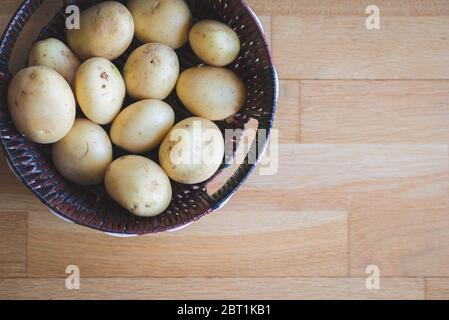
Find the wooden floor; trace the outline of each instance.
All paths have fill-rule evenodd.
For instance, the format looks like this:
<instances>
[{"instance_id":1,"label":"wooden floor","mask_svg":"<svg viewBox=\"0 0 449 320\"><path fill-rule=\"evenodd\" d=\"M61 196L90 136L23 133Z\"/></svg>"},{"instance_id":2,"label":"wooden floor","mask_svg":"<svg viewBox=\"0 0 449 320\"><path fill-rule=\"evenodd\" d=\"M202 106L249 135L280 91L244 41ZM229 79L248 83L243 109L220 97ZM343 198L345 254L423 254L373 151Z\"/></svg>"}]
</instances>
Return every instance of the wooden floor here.
<instances>
[{"instance_id":1,"label":"wooden floor","mask_svg":"<svg viewBox=\"0 0 449 320\"><path fill-rule=\"evenodd\" d=\"M2 157L0 164L0 298L137 298L160 299L234 298L269 299L449 299L449 0L332 0L249 0L250 5L260 17L270 39L274 58L281 80L281 90L276 125L279 130L279 173L274 176L261 176L256 172L221 212L207 217L179 232L128 239L119 239L64 222L50 214L10 173ZM365 7L373 2L381 8L381 30L368 31L365 26ZM78 265L81 273L81 290L67 290L65 286L67 265ZM378 266L381 278L379 290L367 290L365 269L370 265ZM2 28L18 5L19 0L4 0L0 9L0 24Z\"/></svg>"}]
</instances>

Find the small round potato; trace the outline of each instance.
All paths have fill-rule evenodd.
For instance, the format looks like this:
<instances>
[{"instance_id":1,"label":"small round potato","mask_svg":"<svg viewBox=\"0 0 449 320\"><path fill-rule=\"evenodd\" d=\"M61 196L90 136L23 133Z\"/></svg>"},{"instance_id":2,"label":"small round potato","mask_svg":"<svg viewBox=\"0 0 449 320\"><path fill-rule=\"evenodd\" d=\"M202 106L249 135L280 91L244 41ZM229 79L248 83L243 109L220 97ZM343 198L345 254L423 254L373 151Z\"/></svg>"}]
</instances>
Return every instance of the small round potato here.
<instances>
[{"instance_id":1,"label":"small round potato","mask_svg":"<svg viewBox=\"0 0 449 320\"><path fill-rule=\"evenodd\" d=\"M106 171L105 182L106 189L109 195L122 206L135 215L145 217L149 217L158 215L167 209L172 198L172 190L170 180L160 166L151 160L140 156L124 156L114 161Z\"/></svg>"},{"instance_id":2,"label":"small round potato","mask_svg":"<svg viewBox=\"0 0 449 320\"><path fill-rule=\"evenodd\" d=\"M191 30L189 36L190 45L195 53L201 60L209 65L223 67L228 65L234 61L238 57L241 47L239 38L235 31L227 25L221 22L212 20L202 20L194 25Z\"/></svg>"},{"instance_id":3,"label":"small round potato","mask_svg":"<svg viewBox=\"0 0 449 320\"><path fill-rule=\"evenodd\" d=\"M34 43L29 55L28 64L30 66L43 66L51 68L55 70L66 79L67 82L73 87L75 75L76 71L80 65L80 61L76 55L60 40L54 38L51 38Z\"/></svg>"},{"instance_id":4,"label":"small round potato","mask_svg":"<svg viewBox=\"0 0 449 320\"><path fill-rule=\"evenodd\" d=\"M131 14L125 6L118 2L114 1L106 1L91 7L80 14L80 29L71 29L67 31L67 43L82 60L86 60L93 57L102 57L110 60L114 60L124 53L131 43L134 35L134 22Z\"/></svg>"},{"instance_id":5,"label":"small round potato","mask_svg":"<svg viewBox=\"0 0 449 320\"><path fill-rule=\"evenodd\" d=\"M215 67L204 66L200 67L193 67L182 72L179 78L176 89L178 97L184 105L193 115L205 118L214 121L223 120L233 115L239 111L243 105L246 99L246 89L244 83L231 71L225 68Z\"/></svg>"},{"instance_id":6,"label":"small round potato","mask_svg":"<svg viewBox=\"0 0 449 320\"><path fill-rule=\"evenodd\" d=\"M113 63L104 58L91 58L83 63L77 71L75 81L75 87L77 99L82 110L88 118L98 124L103 125L111 123L120 111L126 94L126 90L124 81L119 71Z\"/></svg>"},{"instance_id":7,"label":"small round potato","mask_svg":"<svg viewBox=\"0 0 449 320\"><path fill-rule=\"evenodd\" d=\"M222 134L217 126L212 122L202 118L193 117L184 120L177 124L169 133L164 140L159 151L159 159L162 167L170 178L180 183L189 184L196 184L205 181L214 175L222 163L224 154L224 140Z\"/></svg>"},{"instance_id":8,"label":"small round potato","mask_svg":"<svg viewBox=\"0 0 449 320\"><path fill-rule=\"evenodd\" d=\"M130 0L127 5L135 21L135 31L137 39L143 43L157 42L167 45L174 49L178 49L187 43L189 31L192 24L192 15L188 6L183 0Z\"/></svg>"},{"instance_id":9,"label":"small round potato","mask_svg":"<svg viewBox=\"0 0 449 320\"><path fill-rule=\"evenodd\" d=\"M65 137L52 146L52 156L54 165L61 174L69 180L80 185L94 185L99 184L103 181L106 170L112 162L113 158L112 144L107 134L102 127L86 119L78 118L75 122L73 127Z\"/></svg>"},{"instance_id":10,"label":"small round potato","mask_svg":"<svg viewBox=\"0 0 449 320\"><path fill-rule=\"evenodd\" d=\"M175 86L179 75L179 60L174 50L166 45L155 43L150 43L141 46L132 52L127 61L124 67L124 77L128 93L132 97L138 100L149 99L154 99L163 100L171 93Z\"/></svg>"},{"instance_id":11,"label":"small round potato","mask_svg":"<svg viewBox=\"0 0 449 320\"><path fill-rule=\"evenodd\" d=\"M150 151L159 145L170 130L174 126L175 116L173 109L165 102L157 100L143 100L128 107L121 112L113 122L110 133L111 138L114 144L126 150L131 153L142 153Z\"/></svg>"},{"instance_id":12,"label":"small round potato","mask_svg":"<svg viewBox=\"0 0 449 320\"><path fill-rule=\"evenodd\" d=\"M18 131L30 140L38 143L47 144L56 142L63 138L71 129L75 120L76 110L76 102L72 91L66 80L58 73L54 70L43 66L35 66L24 69L15 75L9 86L8 95L8 103L11 116Z\"/></svg>"}]
</instances>

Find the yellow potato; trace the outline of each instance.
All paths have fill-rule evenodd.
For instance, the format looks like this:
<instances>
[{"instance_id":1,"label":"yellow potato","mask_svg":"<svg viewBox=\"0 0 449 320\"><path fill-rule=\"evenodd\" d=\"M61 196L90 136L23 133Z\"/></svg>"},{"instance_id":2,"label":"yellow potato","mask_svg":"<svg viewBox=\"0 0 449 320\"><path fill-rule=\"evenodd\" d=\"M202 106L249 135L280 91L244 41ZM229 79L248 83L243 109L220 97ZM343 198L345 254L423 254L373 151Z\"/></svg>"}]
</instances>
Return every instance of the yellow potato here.
<instances>
[{"instance_id":1,"label":"yellow potato","mask_svg":"<svg viewBox=\"0 0 449 320\"><path fill-rule=\"evenodd\" d=\"M128 94L132 97L138 100L149 99L154 99L163 100L171 93L175 86L179 75L179 60L174 50L166 45L155 43L149 43L141 46L132 52L125 65L123 72Z\"/></svg>"},{"instance_id":2,"label":"yellow potato","mask_svg":"<svg viewBox=\"0 0 449 320\"><path fill-rule=\"evenodd\" d=\"M114 60L124 53L131 43L134 35L134 22L132 16L126 7L120 3L115 1L106 1L91 7L80 14L80 29L72 29L67 31L67 42L70 47L83 61L93 57L102 57L110 60Z\"/></svg>"},{"instance_id":3,"label":"yellow potato","mask_svg":"<svg viewBox=\"0 0 449 320\"><path fill-rule=\"evenodd\" d=\"M180 183L189 184L196 184L205 181L214 175L217 171L222 163L224 155L224 140L222 134L217 126L212 122L202 118L193 117L184 120L177 124L169 133L164 140L159 151L159 159L162 167L170 178Z\"/></svg>"},{"instance_id":4,"label":"yellow potato","mask_svg":"<svg viewBox=\"0 0 449 320\"><path fill-rule=\"evenodd\" d=\"M143 100L128 107L121 112L113 122L110 133L111 138L114 144L132 153L142 153L150 151L159 145L170 130L174 126L175 116L173 109L165 102L157 100Z\"/></svg>"},{"instance_id":5,"label":"yellow potato","mask_svg":"<svg viewBox=\"0 0 449 320\"><path fill-rule=\"evenodd\" d=\"M76 105L74 95L67 81L58 73L54 70L46 67L38 66L34 66L21 70L13 79L10 84L8 92L8 103L11 116L18 131L32 141L39 143L48 144L56 142L63 138L69 131L72 127L75 120L76 110Z\"/></svg>"},{"instance_id":6,"label":"yellow potato","mask_svg":"<svg viewBox=\"0 0 449 320\"><path fill-rule=\"evenodd\" d=\"M113 158L112 144L107 134L102 127L94 123L89 120L80 118L76 120L73 127L65 137L52 146L52 156L54 165L61 174L69 180L80 185L95 185L102 182L107 168L112 162Z\"/></svg>"},{"instance_id":7,"label":"yellow potato","mask_svg":"<svg viewBox=\"0 0 449 320\"><path fill-rule=\"evenodd\" d=\"M188 69L182 72L179 78L176 89L179 98L187 109L194 115L214 121L223 120L233 115L239 111L245 102L246 98L246 89L244 83L231 71L225 68L215 67L203 66Z\"/></svg>"},{"instance_id":8,"label":"yellow potato","mask_svg":"<svg viewBox=\"0 0 449 320\"><path fill-rule=\"evenodd\" d=\"M238 57L241 47L239 38L235 31L227 25L221 22L212 20L202 20L194 25L191 30L189 36L190 45L195 53L201 60L209 65L223 67L228 65L234 61Z\"/></svg>"},{"instance_id":9,"label":"yellow potato","mask_svg":"<svg viewBox=\"0 0 449 320\"><path fill-rule=\"evenodd\" d=\"M51 38L34 43L29 55L28 64L30 66L43 66L51 68L55 70L64 77L67 82L73 87L74 80L76 71L80 65L80 61L76 55L60 40L54 38Z\"/></svg>"},{"instance_id":10,"label":"yellow potato","mask_svg":"<svg viewBox=\"0 0 449 320\"><path fill-rule=\"evenodd\" d=\"M178 49L187 43L189 31L192 23L192 15L189 8L183 0L130 0L127 5L135 21L135 31L137 39L143 43L157 42L167 45L174 49Z\"/></svg>"},{"instance_id":11,"label":"yellow potato","mask_svg":"<svg viewBox=\"0 0 449 320\"><path fill-rule=\"evenodd\" d=\"M149 217L158 215L167 209L170 203L172 196L172 189L169 179L161 167L151 160L140 156L125 156L114 161L106 171L105 182L106 189L109 195L122 206L137 216Z\"/></svg>"},{"instance_id":12,"label":"yellow potato","mask_svg":"<svg viewBox=\"0 0 449 320\"><path fill-rule=\"evenodd\" d=\"M83 63L77 71L75 81L75 87L77 99L82 110L88 118L98 124L103 125L111 123L120 111L126 94L126 90L124 81L119 71L113 63L103 58L91 58Z\"/></svg>"}]
</instances>

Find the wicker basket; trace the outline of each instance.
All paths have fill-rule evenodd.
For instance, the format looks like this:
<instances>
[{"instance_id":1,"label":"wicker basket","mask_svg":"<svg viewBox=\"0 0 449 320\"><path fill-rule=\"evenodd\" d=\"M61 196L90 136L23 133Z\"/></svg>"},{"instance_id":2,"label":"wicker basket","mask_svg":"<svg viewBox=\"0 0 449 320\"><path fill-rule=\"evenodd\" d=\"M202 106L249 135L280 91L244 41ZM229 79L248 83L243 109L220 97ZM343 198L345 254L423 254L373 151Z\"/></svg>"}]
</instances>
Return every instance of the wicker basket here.
<instances>
[{"instance_id":1,"label":"wicker basket","mask_svg":"<svg viewBox=\"0 0 449 320\"><path fill-rule=\"evenodd\" d=\"M173 200L169 208L161 215L151 218L141 218L128 213L109 197L102 186L85 188L71 183L62 177L55 169L51 161L49 146L35 144L27 140L18 133L8 113L7 98L7 90L12 77L8 65L13 49L25 25L45 0L25 0L9 23L0 44L0 134L3 147L9 164L14 172L20 179L52 212L69 221L108 233L118 235L139 235L176 229L186 225L222 207L246 179L256 165L248 160L252 158L260 159L267 145L258 146L254 143L245 161L221 187L216 193L209 195L206 189L207 182L192 186L173 183ZM232 121L216 123L223 130L230 128L243 128L250 119L257 119L259 130L264 128L267 142L274 117L278 88L277 76L273 66L266 39L259 21L243 0L186 0L196 20L208 18L223 21L232 27L239 35L242 45L240 56L229 68L235 71L244 81L248 90L247 101L240 113L236 115ZM65 40L65 9L67 4L77 4L82 10L100 1L84 0L74 1L61 1L59 11L44 29L36 40L53 37ZM202 63L195 56L187 44L178 51L182 69ZM174 107L178 121L190 116L174 94L167 99L168 103ZM114 62L120 69L128 55L139 43L135 40L129 50ZM117 149L113 151L116 158L120 156L122 152ZM156 152L147 155L156 160ZM212 179L216 178L225 167L224 163L219 172ZM125 106L130 104L133 100L127 99Z\"/></svg>"}]
</instances>

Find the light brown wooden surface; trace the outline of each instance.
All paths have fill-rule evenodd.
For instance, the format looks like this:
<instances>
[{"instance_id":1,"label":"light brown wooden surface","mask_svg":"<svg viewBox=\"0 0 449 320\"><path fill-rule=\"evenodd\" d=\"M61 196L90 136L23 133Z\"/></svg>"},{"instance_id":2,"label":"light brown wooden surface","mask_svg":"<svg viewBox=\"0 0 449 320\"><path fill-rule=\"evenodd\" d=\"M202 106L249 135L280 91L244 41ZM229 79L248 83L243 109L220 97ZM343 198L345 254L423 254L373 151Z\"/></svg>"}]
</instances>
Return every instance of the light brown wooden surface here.
<instances>
[{"instance_id":1,"label":"light brown wooden surface","mask_svg":"<svg viewBox=\"0 0 449 320\"><path fill-rule=\"evenodd\" d=\"M2 156L0 163L0 298L57 299L107 298L126 299L200 299L204 298L263 299L449 299L449 32L449 0L376 0L381 10L381 30L369 32L365 27L365 9L372 1L358 0L248 0L259 15L272 45L273 56L280 75L280 96L275 126L279 131L278 168L277 175L263 176L258 169L222 211L207 217L181 231L129 239L118 239L59 220L46 210L10 172ZM67 265L78 265L81 273L81 290L67 290L65 286ZM366 288L366 267L376 265L380 272L380 291ZM0 25L2 29L20 1L5 0L0 9ZM26 55L26 48L20 50L12 68L19 68Z\"/></svg>"},{"instance_id":2,"label":"light brown wooden surface","mask_svg":"<svg viewBox=\"0 0 449 320\"><path fill-rule=\"evenodd\" d=\"M0 278L7 277L22 277L26 276L27 262L27 214L23 212L14 211L16 212L0 212Z\"/></svg>"},{"instance_id":3,"label":"light brown wooden surface","mask_svg":"<svg viewBox=\"0 0 449 320\"><path fill-rule=\"evenodd\" d=\"M449 279L447 278L432 278L426 280L426 297L427 299L436 300L447 300L449 295Z\"/></svg>"},{"instance_id":4,"label":"light brown wooden surface","mask_svg":"<svg viewBox=\"0 0 449 320\"><path fill-rule=\"evenodd\" d=\"M303 114L300 135L302 143L448 143L449 136L449 81L303 81L300 86L302 101Z\"/></svg>"},{"instance_id":5,"label":"light brown wooden surface","mask_svg":"<svg viewBox=\"0 0 449 320\"><path fill-rule=\"evenodd\" d=\"M10 298L41 299L101 299L106 296L124 299L158 299L169 300L175 297L182 299L239 299L243 297L254 300L261 299L400 299L424 299L424 279L414 278L392 278L382 279L380 290L366 290L365 285L365 279L357 278L321 278L177 278L112 278L87 278L80 285L80 290L65 290L65 280L56 278L10 279L0 279L0 296L6 296Z\"/></svg>"}]
</instances>

